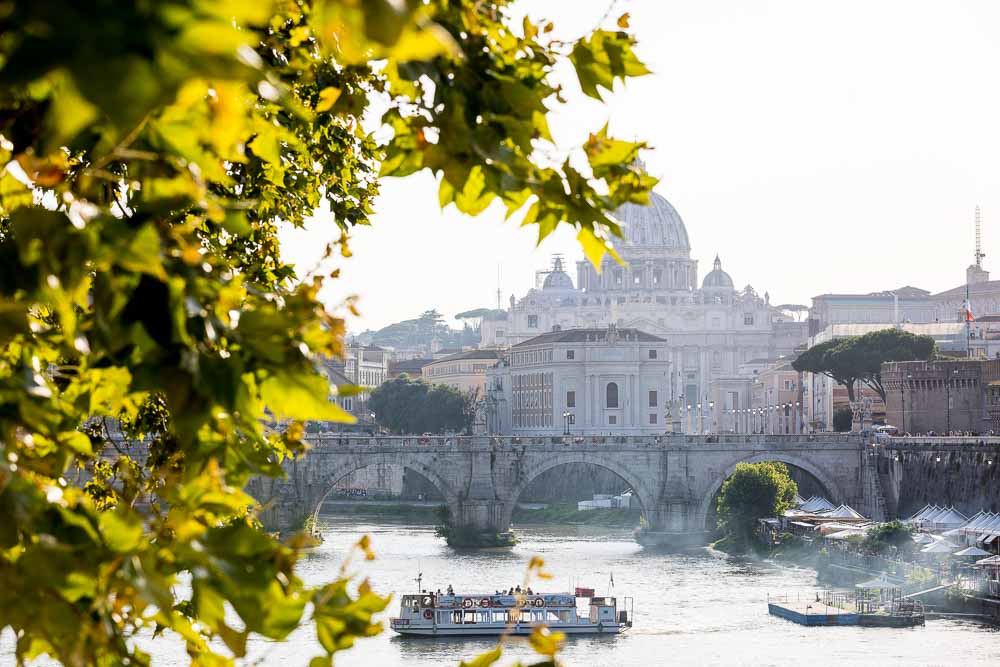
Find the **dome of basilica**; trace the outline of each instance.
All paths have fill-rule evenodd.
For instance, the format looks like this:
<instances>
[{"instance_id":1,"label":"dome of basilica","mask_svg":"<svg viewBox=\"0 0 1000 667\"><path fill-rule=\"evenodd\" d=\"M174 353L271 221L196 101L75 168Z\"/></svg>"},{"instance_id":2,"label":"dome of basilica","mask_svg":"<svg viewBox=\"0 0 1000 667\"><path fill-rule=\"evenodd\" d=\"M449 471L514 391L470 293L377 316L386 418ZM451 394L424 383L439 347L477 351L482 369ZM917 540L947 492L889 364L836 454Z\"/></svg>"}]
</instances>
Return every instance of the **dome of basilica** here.
<instances>
[{"instance_id":1,"label":"dome of basilica","mask_svg":"<svg viewBox=\"0 0 1000 667\"><path fill-rule=\"evenodd\" d=\"M552 270L547 274L543 283L543 290L575 290L572 280L568 274L564 271L563 266L562 258L557 256L554 261Z\"/></svg>"},{"instance_id":2,"label":"dome of basilica","mask_svg":"<svg viewBox=\"0 0 1000 667\"><path fill-rule=\"evenodd\" d=\"M717 255L714 261L713 270L704 277L702 288L708 290L723 290L730 291L734 290L734 284L728 273L722 270L720 257Z\"/></svg>"},{"instance_id":3,"label":"dome of basilica","mask_svg":"<svg viewBox=\"0 0 1000 667\"><path fill-rule=\"evenodd\" d=\"M615 214L622 226L624 238L623 247L660 247L671 248L689 252L690 244L684 223L677 211L664 197L652 192L650 196L650 204L645 206L628 203L619 208Z\"/></svg>"}]
</instances>

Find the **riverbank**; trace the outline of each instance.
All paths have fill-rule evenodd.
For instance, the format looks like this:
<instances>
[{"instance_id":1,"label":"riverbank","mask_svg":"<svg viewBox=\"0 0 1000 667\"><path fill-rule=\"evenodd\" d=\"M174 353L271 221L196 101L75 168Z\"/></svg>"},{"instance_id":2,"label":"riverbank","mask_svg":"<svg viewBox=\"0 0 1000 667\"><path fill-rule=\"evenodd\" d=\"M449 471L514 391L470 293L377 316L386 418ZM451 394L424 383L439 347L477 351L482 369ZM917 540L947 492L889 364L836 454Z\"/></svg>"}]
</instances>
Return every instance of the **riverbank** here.
<instances>
[{"instance_id":1,"label":"riverbank","mask_svg":"<svg viewBox=\"0 0 1000 667\"><path fill-rule=\"evenodd\" d=\"M548 524L579 525L616 528L633 528L639 524L640 510L612 509L599 509L579 511L573 503L538 507L516 507L513 514L513 522L517 525L533 525ZM324 503L324 513L342 516L366 516L404 519L416 522L435 523L440 521L440 503L428 501L369 500L365 501L345 500L336 500Z\"/></svg>"},{"instance_id":2,"label":"riverbank","mask_svg":"<svg viewBox=\"0 0 1000 667\"><path fill-rule=\"evenodd\" d=\"M579 512L575 505L550 505L546 507L537 509L516 508L513 517L514 524L522 525L545 524L580 525L604 527L634 528L640 524L640 511L627 509L607 509L601 508Z\"/></svg>"}]
</instances>

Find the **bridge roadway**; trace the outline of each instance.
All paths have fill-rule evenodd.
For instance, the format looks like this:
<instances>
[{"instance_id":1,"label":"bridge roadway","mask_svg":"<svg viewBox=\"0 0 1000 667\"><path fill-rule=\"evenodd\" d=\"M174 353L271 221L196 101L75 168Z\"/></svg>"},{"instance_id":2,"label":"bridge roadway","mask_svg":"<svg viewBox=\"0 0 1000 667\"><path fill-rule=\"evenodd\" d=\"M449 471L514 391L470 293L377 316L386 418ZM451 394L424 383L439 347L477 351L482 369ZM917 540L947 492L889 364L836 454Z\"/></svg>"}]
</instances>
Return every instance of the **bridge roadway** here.
<instances>
[{"instance_id":1,"label":"bridge roadway","mask_svg":"<svg viewBox=\"0 0 1000 667\"><path fill-rule=\"evenodd\" d=\"M286 463L287 479L253 479L248 489L263 504L262 521L271 529L288 529L300 525L305 518L316 513L336 482L357 470L373 464L396 464L422 475L439 490L449 510L452 526L487 534L501 534L510 530L513 509L521 493L539 475L562 464L590 464L612 471L630 486L642 510L644 528L637 536L640 542L677 544L703 540L713 498L739 462L779 461L805 471L817 480L831 500L849 504L864 513L874 514L878 507L866 479L867 437L856 434L774 435L715 434L711 435L520 437L471 436L453 437L377 437L329 434L312 437L306 456Z\"/></svg>"}]
</instances>

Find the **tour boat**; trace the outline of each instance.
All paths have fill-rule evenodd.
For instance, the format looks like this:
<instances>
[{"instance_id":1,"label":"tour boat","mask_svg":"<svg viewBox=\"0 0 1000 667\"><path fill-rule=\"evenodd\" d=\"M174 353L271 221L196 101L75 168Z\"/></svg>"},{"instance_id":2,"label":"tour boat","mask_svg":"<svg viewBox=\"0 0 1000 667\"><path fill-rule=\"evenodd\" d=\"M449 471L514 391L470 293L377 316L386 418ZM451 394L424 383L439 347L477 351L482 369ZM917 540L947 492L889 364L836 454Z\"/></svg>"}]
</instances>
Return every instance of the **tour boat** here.
<instances>
[{"instance_id":1,"label":"tour boat","mask_svg":"<svg viewBox=\"0 0 1000 667\"><path fill-rule=\"evenodd\" d=\"M438 636L474 636L507 634L528 635L536 626L544 625L555 631L571 634L619 634L632 627L632 598L624 598L623 610L619 611L616 597L595 597L592 589L577 589L575 593L549 594L443 594L427 593L402 595L399 617L390 619L390 628L403 635ZM578 613L578 599L587 601L588 612L585 616Z\"/></svg>"}]
</instances>

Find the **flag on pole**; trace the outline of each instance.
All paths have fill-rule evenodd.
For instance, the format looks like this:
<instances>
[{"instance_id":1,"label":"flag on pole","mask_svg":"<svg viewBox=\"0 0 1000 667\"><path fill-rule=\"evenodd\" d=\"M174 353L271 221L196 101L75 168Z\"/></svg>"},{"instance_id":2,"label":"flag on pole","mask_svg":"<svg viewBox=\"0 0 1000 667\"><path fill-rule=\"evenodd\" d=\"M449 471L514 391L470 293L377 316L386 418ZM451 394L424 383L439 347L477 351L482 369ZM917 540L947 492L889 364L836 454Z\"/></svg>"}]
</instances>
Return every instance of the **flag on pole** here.
<instances>
[{"instance_id":1,"label":"flag on pole","mask_svg":"<svg viewBox=\"0 0 1000 667\"><path fill-rule=\"evenodd\" d=\"M614 583L613 572L611 572L610 575L610 585L613 589L614 586Z\"/></svg>"},{"instance_id":2,"label":"flag on pole","mask_svg":"<svg viewBox=\"0 0 1000 667\"><path fill-rule=\"evenodd\" d=\"M966 299L963 305L964 311L964 317L966 322L971 322L975 321L971 306L970 300Z\"/></svg>"}]
</instances>

